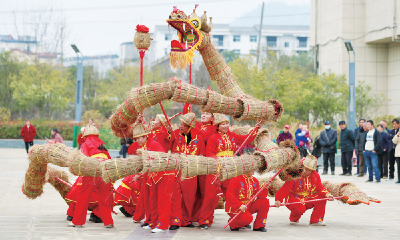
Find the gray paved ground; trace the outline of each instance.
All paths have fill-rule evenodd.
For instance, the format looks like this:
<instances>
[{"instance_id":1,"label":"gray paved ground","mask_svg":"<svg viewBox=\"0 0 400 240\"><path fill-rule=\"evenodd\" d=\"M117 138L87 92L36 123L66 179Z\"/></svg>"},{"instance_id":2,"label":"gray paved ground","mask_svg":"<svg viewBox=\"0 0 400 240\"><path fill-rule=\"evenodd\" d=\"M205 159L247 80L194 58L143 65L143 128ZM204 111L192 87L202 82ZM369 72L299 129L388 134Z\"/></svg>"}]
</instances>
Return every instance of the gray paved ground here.
<instances>
[{"instance_id":1,"label":"gray paved ground","mask_svg":"<svg viewBox=\"0 0 400 240\"><path fill-rule=\"evenodd\" d=\"M223 240L244 239L258 239L266 237L270 239L400 239L400 207L398 203L400 196L400 185L390 181L385 181L379 184L375 183L365 183L366 178L330 176L322 176L322 179L337 182L350 181L354 183L372 197L380 199L382 203L378 204L351 206L336 202L328 202L326 211L325 222L329 225L325 227L310 227L308 223L311 212L307 211L300 221L300 226L290 226L288 218L289 212L286 208L270 209L267 224L268 233L260 233L249 230L242 230L236 233L222 227L228 220L227 215L221 210L217 210L215 214L215 224L209 230L191 229L181 229L177 231L164 234L152 234L147 230L142 229L129 218L125 218L122 214L114 215L115 229L105 229L102 224L87 223L83 229L76 229L67 227L66 214L67 206L58 193L51 185L46 184L43 195L35 200L28 199L21 193L21 188L28 163L23 149L6 149L2 148L0 154L0 239L93 239L97 240L106 239L172 239L176 240L197 239L219 239ZM335 171L340 174L340 168Z\"/></svg>"}]
</instances>

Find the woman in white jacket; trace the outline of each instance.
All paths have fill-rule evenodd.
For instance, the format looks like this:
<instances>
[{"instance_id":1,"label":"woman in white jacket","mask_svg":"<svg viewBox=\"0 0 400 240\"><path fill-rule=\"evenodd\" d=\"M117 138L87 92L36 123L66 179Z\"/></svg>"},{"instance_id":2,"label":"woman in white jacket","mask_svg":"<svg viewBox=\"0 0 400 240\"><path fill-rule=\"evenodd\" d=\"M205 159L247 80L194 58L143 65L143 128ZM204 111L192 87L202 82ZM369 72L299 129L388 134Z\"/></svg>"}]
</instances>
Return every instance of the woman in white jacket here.
<instances>
[{"instance_id":1,"label":"woman in white jacket","mask_svg":"<svg viewBox=\"0 0 400 240\"><path fill-rule=\"evenodd\" d=\"M397 166L397 171L398 181L395 183L400 183L400 131L393 137L392 142L398 146L395 149L395 159Z\"/></svg>"}]
</instances>

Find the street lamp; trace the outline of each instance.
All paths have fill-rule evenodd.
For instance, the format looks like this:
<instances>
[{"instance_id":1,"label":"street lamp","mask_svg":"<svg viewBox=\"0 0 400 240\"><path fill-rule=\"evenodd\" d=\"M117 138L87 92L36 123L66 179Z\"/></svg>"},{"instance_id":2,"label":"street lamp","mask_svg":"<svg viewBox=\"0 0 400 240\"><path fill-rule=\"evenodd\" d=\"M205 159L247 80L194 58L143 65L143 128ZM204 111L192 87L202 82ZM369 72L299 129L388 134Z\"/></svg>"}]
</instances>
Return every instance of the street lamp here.
<instances>
[{"instance_id":1,"label":"street lamp","mask_svg":"<svg viewBox=\"0 0 400 240\"><path fill-rule=\"evenodd\" d=\"M348 127L351 131L355 129L355 114L356 110L355 99L355 53L352 45L350 41L345 41L344 43L348 53L349 57L349 123ZM353 61L351 61L351 54L350 52L354 53L353 54Z\"/></svg>"},{"instance_id":2,"label":"street lamp","mask_svg":"<svg viewBox=\"0 0 400 240\"><path fill-rule=\"evenodd\" d=\"M83 56L75 44L72 44L71 46L77 55L77 75L76 94L75 113L75 122L80 122L81 120L82 99L82 93L83 69Z\"/></svg>"}]
</instances>

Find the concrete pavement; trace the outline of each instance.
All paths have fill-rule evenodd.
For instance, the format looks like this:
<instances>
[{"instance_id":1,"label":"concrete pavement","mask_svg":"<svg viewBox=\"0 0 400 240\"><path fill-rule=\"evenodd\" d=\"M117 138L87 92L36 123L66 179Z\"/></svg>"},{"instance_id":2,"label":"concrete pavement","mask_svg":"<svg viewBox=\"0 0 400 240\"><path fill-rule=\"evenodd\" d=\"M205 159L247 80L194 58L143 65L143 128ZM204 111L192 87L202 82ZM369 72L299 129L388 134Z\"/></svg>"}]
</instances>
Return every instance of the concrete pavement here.
<instances>
[{"instance_id":1,"label":"concrete pavement","mask_svg":"<svg viewBox=\"0 0 400 240\"><path fill-rule=\"evenodd\" d=\"M311 211L307 211L302 217L298 226L289 226L289 210L284 207L278 209L271 208L268 216L267 227L268 233L260 233L249 230L241 230L237 232L231 232L228 228L224 230L223 226L229 218L222 209L215 212L215 223L211 228L206 230L182 228L177 231L171 231L165 234L151 234L149 230L145 230L132 222L131 218L126 218L119 212L118 207L113 208L119 215L114 215L115 229L105 229L102 224L87 223L82 229L69 228L66 219L67 206L58 193L51 185L45 184L43 195L33 201L23 195L21 189L28 163L24 149L11 149L1 148L0 153L0 239L93 239L97 240L108 239L172 239L176 240L197 239L215 239L222 240L245 239L259 239L263 238L274 239L392 239L400 239L400 207L398 203L400 196L400 184L396 184L392 181L383 181L379 183L365 183L366 177L360 178L353 176L347 177L335 175L321 176L322 180L328 180L336 183L343 182L353 182L371 197L380 199L382 203L376 204L352 206L343 204L337 201L327 203L325 219L327 227L312 227L308 225ZM341 167L336 169L337 174L341 172ZM70 175L71 183L76 178Z\"/></svg>"}]
</instances>

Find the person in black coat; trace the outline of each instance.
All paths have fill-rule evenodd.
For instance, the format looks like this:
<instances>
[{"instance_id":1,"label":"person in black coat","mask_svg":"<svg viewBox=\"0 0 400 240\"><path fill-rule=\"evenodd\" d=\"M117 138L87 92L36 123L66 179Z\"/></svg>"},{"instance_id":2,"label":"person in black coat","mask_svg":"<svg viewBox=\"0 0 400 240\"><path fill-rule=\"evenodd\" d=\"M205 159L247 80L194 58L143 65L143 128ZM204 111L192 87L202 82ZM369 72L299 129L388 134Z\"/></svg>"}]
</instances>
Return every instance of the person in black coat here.
<instances>
[{"instance_id":1,"label":"person in black coat","mask_svg":"<svg viewBox=\"0 0 400 240\"><path fill-rule=\"evenodd\" d=\"M396 144L392 144L392 148L390 152L389 153L389 180L393 180L394 179L395 163L395 154ZM393 128L395 128L391 130L388 137L389 140L392 141L393 137L398 133L399 129L399 120L397 119L393 119L392 122Z\"/></svg>"},{"instance_id":2,"label":"person in black coat","mask_svg":"<svg viewBox=\"0 0 400 240\"><path fill-rule=\"evenodd\" d=\"M121 148L119 152L119 156L116 157L121 157L126 158L127 152L127 151L129 147L133 142L134 141L130 138L126 138L124 137L120 139Z\"/></svg>"},{"instance_id":3,"label":"person in black coat","mask_svg":"<svg viewBox=\"0 0 400 240\"><path fill-rule=\"evenodd\" d=\"M325 130L322 131L320 135L320 139L319 140L322 147L324 165L324 169L322 175L326 175L328 171L328 161L329 159L331 170L331 174L335 176L335 159L336 147L337 135L337 131L333 129L331 129L331 125L330 121L326 121L325 124Z\"/></svg>"},{"instance_id":4,"label":"person in black coat","mask_svg":"<svg viewBox=\"0 0 400 240\"><path fill-rule=\"evenodd\" d=\"M359 127L357 127L354 131L354 135L357 139L358 132L363 129L364 124L366 120L364 119L360 119L359 123ZM360 169L359 165L360 161L360 155L362 155L362 151L361 153L357 153L357 149L356 151L357 161L357 173L354 175L359 175L360 173ZM363 173L360 174L364 175L364 171Z\"/></svg>"},{"instance_id":5,"label":"person in black coat","mask_svg":"<svg viewBox=\"0 0 400 240\"><path fill-rule=\"evenodd\" d=\"M340 137L341 155L341 161L343 172L343 173L339 175L351 176L352 174L352 160L355 142L355 137L353 132L347 128L346 122L345 121L341 121L340 120L339 125L341 129Z\"/></svg>"},{"instance_id":6,"label":"person in black coat","mask_svg":"<svg viewBox=\"0 0 400 240\"><path fill-rule=\"evenodd\" d=\"M382 125L378 125L376 129L380 132L382 140L381 150L378 153L377 151L378 157L378 161L379 169L381 173L382 179L387 179L388 175L388 158L391 146L390 142L392 142L388 139L388 135L384 130L384 126Z\"/></svg>"}]
</instances>

